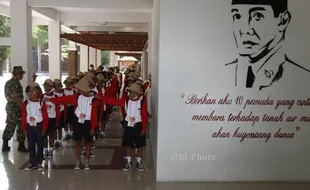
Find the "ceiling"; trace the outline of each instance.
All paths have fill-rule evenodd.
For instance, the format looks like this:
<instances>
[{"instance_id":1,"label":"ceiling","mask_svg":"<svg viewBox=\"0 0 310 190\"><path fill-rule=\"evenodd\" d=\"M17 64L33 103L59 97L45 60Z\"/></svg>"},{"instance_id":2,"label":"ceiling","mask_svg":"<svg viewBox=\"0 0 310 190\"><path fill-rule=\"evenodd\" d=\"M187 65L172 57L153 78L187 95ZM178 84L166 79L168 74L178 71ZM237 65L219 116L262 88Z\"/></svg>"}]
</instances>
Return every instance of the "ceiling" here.
<instances>
[{"instance_id":1,"label":"ceiling","mask_svg":"<svg viewBox=\"0 0 310 190\"><path fill-rule=\"evenodd\" d=\"M69 7L54 7L52 8L60 12L71 12L88 13L96 12L99 13L138 13L151 13L151 9L116 9L94 8L87 8Z\"/></svg>"},{"instance_id":2,"label":"ceiling","mask_svg":"<svg viewBox=\"0 0 310 190\"><path fill-rule=\"evenodd\" d=\"M61 37L69 40L72 41L92 47L97 49L109 51L139 51L139 52L143 51L145 45L148 39L148 34L146 33L115 33L113 34L105 32L80 32L82 33L74 34L62 34Z\"/></svg>"},{"instance_id":3,"label":"ceiling","mask_svg":"<svg viewBox=\"0 0 310 190\"><path fill-rule=\"evenodd\" d=\"M60 36L72 41L102 50L113 51L133 51L137 53L142 51L148 39L149 22L151 17L152 0L75 0L28 0L28 5L32 7L33 25L47 25L51 21L59 19L62 25L62 32L66 32ZM0 0L0 14L10 16L10 0Z\"/></svg>"}]
</instances>

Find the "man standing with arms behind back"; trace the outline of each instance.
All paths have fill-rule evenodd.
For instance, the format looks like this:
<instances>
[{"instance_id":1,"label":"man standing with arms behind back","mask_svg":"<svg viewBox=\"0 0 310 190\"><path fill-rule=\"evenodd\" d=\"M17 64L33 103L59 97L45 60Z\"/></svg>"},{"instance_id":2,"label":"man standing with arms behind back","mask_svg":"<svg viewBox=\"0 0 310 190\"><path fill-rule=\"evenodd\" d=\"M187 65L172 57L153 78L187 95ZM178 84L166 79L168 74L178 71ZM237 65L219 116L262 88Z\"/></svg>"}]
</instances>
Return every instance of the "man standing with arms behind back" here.
<instances>
[{"instance_id":1,"label":"man standing with arms behind back","mask_svg":"<svg viewBox=\"0 0 310 190\"><path fill-rule=\"evenodd\" d=\"M2 152L8 152L10 151L10 147L8 145L8 141L11 140L14 134L17 125L18 128L17 131L17 139L19 143L18 151L23 152L29 152L26 148L24 143L25 139L25 135L23 133L21 126L22 107L22 103L24 98L23 93L23 88L20 82L23 78L23 76L25 72L21 66L14 66L13 69L12 73L13 77L8 81L6 82L4 91L6 99L7 99L6 109L7 117L6 122L7 124L3 133L3 143Z\"/></svg>"}]
</instances>

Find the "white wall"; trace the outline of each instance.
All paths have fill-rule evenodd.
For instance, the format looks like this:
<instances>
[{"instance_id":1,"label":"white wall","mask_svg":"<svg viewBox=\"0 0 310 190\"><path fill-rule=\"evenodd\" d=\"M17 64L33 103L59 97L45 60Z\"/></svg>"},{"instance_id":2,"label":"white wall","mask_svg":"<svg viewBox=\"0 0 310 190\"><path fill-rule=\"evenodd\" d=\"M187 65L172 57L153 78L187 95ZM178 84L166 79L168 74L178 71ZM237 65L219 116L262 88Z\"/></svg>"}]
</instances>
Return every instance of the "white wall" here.
<instances>
[{"instance_id":1,"label":"white wall","mask_svg":"<svg viewBox=\"0 0 310 190\"><path fill-rule=\"evenodd\" d=\"M159 72L158 74L159 62L159 0L154 0L154 3L152 13L152 20L149 24L149 32L148 51L149 55L148 56L148 68L150 71L152 76L151 105L152 121L151 119L150 134L151 144L153 156L155 173L157 173L157 161L158 151L157 147L158 141L158 93L159 87L158 78Z\"/></svg>"},{"instance_id":2,"label":"white wall","mask_svg":"<svg viewBox=\"0 0 310 190\"><path fill-rule=\"evenodd\" d=\"M234 69L227 68L224 64L236 59L237 53L232 33L232 24L230 1L218 0L160 0L160 5L157 0L153 9L151 70L153 79L152 84L154 122L151 127L153 132L158 131L158 138L152 132L152 147L157 153L157 181L295 181L310 180L310 173L309 124L298 122L265 122L259 121L254 126L249 122L230 122L226 120L222 122L200 122L191 120L194 114L209 115L214 109L216 115L222 115L226 117L231 113L236 115L241 111L248 115L251 111L260 118L265 114L278 116L285 110L284 119L289 116L309 116L309 106L297 106L296 101L309 98L310 91L307 84L310 78L310 73L303 71L285 61L283 78L279 80L279 84L284 81L285 85L275 85L267 90L259 91L255 89L247 89L234 87ZM287 34L284 49L289 58L303 66L309 68L310 55L308 51L310 24L307 20L310 16L308 9L310 1L306 0L300 0L294 4L290 0L289 8L293 16ZM234 102L230 105L194 105L186 104L190 95L195 93L199 97L203 97L209 92L208 98L214 98L218 100L228 95L235 100L237 96L243 96L245 101L249 99L259 99L263 100L269 98L275 100L294 100L295 104L291 110L285 105L275 110L275 106L249 106L244 109ZM221 128L232 135L239 126L241 132L264 132L273 134L267 143L264 139L246 139L242 142L236 138L212 138L212 134ZM281 139L273 137L280 127L285 133L294 133L294 139ZM197 160L197 155L206 156L203 160Z\"/></svg>"}]
</instances>

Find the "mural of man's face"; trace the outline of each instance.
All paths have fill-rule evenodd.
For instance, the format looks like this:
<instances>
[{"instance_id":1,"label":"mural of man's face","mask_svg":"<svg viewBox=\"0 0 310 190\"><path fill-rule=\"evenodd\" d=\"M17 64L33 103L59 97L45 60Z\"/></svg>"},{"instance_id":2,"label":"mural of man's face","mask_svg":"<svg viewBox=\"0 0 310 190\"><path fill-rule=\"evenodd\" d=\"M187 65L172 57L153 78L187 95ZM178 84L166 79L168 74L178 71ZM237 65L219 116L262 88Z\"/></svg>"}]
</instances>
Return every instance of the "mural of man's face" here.
<instances>
[{"instance_id":1,"label":"mural of man's face","mask_svg":"<svg viewBox=\"0 0 310 190\"><path fill-rule=\"evenodd\" d=\"M274 11L270 5L252 5L238 4L232 6L231 12L233 21L233 32L236 42L238 50L240 56L250 56L252 59L258 56L267 49L271 49L277 42L273 43L276 37L280 32L279 24L281 19L274 16Z\"/></svg>"}]
</instances>

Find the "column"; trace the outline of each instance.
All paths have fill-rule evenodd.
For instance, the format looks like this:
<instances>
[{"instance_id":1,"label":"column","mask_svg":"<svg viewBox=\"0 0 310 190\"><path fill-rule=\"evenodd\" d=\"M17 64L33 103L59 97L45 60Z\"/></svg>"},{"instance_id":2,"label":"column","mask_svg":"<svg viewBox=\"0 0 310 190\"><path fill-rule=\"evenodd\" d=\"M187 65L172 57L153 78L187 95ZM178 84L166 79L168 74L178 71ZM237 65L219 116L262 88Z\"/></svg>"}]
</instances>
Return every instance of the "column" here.
<instances>
[{"instance_id":1,"label":"column","mask_svg":"<svg viewBox=\"0 0 310 190\"><path fill-rule=\"evenodd\" d=\"M11 60L12 68L15 66L22 66L26 73L23 80L21 82L24 88L32 81L33 68L32 55L32 9L28 5L28 0L10 0L11 34Z\"/></svg>"},{"instance_id":2,"label":"column","mask_svg":"<svg viewBox=\"0 0 310 190\"><path fill-rule=\"evenodd\" d=\"M100 66L102 63L102 51L97 49L96 57L97 55L96 63L96 67L95 65L96 68Z\"/></svg>"},{"instance_id":3,"label":"column","mask_svg":"<svg viewBox=\"0 0 310 190\"><path fill-rule=\"evenodd\" d=\"M71 41L69 41L68 56L68 76L73 76L77 74L77 52L76 43Z\"/></svg>"},{"instance_id":4,"label":"column","mask_svg":"<svg viewBox=\"0 0 310 190\"><path fill-rule=\"evenodd\" d=\"M95 66L96 64L96 57L97 59L96 54L96 49L91 47L89 47L89 67L91 64Z\"/></svg>"},{"instance_id":5,"label":"column","mask_svg":"<svg viewBox=\"0 0 310 190\"><path fill-rule=\"evenodd\" d=\"M42 47L38 46L38 72L41 72L41 67L42 63L41 62L41 48Z\"/></svg>"},{"instance_id":6,"label":"column","mask_svg":"<svg viewBox=\"0 0 310 190\"><path fill-rule=\"evenodd\" d=\"M50 79L61 79L61 62L62 64L61 57L61 48L60 37L61 25L59 20L59 16L58 14L58 19L56 20L49 21L48 26L49 54L49 75Z\"/></svg>"},{"instance_id":7,"label":"column","mask_svg":"<svg viewBox=\"0 0 310 190\"><path fill-rule=\"evenodd\" d=\"M116 65L115 64L116 59L115 61L116 56L114 51L110 51L110 63L109 63L111 67Z\"/></svg>"},{"instance_id":8,"label":"column","mask_svg":"<svg viewBox=\"0 0 310 190\"><path fill-rule=\"evenodd\" d=\"M88 50L88 46L82 45L81 43L80 48L80 71L84 72L87 71L88 71L89 66L88 62L89 62Z\"/></svg>"}]
</instances>

